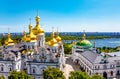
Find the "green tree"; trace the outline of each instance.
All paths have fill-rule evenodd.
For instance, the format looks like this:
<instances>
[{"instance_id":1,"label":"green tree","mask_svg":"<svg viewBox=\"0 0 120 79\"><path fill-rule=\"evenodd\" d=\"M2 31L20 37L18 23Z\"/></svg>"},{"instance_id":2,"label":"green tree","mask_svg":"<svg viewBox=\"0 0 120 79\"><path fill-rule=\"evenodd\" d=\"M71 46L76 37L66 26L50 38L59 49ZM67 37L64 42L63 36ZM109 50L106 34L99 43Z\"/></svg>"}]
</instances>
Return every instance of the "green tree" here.
<instances>
[{"instance_id":1,"label":"green tree","mask_svg":"<svg viewBox=\"0 0 120 79\"><path fill-rule=\"evenodd\" d=\"M64 43L64 50L65 54L71 54L72 52L72 44L68 44Z\"/></svg>"},{"instance_id":2,"label":"green tree","mask_svg":"<svg viewBox=\"0 0 120 79\"><path fill-rule=\"evenodd\" d=\"M70 73L70 75L69 79L91 79L89 75L87 73L79 71L74 71Z\"/></svg>"},{"instance_id":3,"label":"green tree","mask_svg":"<svg viewBox=\"0 0 120 79\"><path fill-rule=\"evenodd\" d=\"M0 75L0 79L4 79L6 78L2 75L1 77Z\"/></svg>"},{"instance_id":4,"label":"green tree","mask_svg":"<svg viewBox=\"0 0 120 79\"><path fill-rule=\"evenodd\" d=\"M93 79L103 79L105 78L99 75L94 75L90 78Z\"/></svg>"},{"instance_id":5,"label":"green tree","mask_svg":"<svg viewBox=\"0 0 120 79\"><path fill-rule=\"evenodd\" d=\"M65 79L65 78L62 71L61 71L57 68L48 67L47 69L43 70L43 78L46 79Z\"/></svg>"},{"instance_id":6,"label":"green tree","mask_svg":"<svg viewBox=\"0 0 120 79\"><path fill-rule=\"evenodd\" d=\"M8 79L34 79L32 76L28 75L23 71L18 71L20 72L15 71L11 71L13 72L10 72L10 76L8 76Z\"/></svg>"}]
</instances>

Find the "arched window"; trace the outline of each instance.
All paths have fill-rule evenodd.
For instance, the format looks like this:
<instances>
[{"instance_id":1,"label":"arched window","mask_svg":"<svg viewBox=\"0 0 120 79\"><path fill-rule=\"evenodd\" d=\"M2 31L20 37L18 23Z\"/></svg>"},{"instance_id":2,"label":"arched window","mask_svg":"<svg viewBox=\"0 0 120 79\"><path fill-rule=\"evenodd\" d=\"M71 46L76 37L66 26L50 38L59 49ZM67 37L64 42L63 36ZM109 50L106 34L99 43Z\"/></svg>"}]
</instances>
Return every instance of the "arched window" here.
<instances>
[{"instance_id":1,"label":"arched window","mask_svg":"<svg viewBox=\"0 0 120 79\"><path fill-rule=\"evenodd\" d=\"M35 73L35 69L33 69L33 73Z\"/></svg>"},{"instance_id":2,"label":"arched window","mask_svg":"<svg viewBox=\"0 0 120 79\"><path fill-rule=\"evenodd\" d=\"M39 47L41 43L39 40Z\"/></svg>"},{"instance_id":3,"label":"arched window","mask_svg":"<svg viewBox=\"0 0 120 79\"><path fill-rule=\"evenodd\" d=\"M4 71L4 65L2 63L0 66L0 71Z\"/></svg>"},{"instance_id":4,"label":"arched window","mask_svg":"<svg viewBox=\"0 0 120 79\"><path fill-rule=\"evenodd\" d=\"M34 49L34 46L32 46L32 49Z\"/></svg>"},{"instance_id":5,"label":"arched window","mask_svg":"<svg viewBox=\"0 0 120 79\"><path fill-rule=\"evenodd\" d=\"M113 71L109 72L111 73L111 76L113 76Z\"/></svg>"},{"instance_id":6,"label":"arched window","mask_svg":"<svg viewBox=\"0 0 120 79\"><path fill-rule=\"evenodd\" d=\"M1 68L1 71L4 71L3 65Z\"/></svg>"},{"instance_id":7,"label":"arched window","mask_svg":"<svg viewBox=\"0 0 120 79\"><path fill-rule=\"evenodd\" d=\"M10 64L8 67L9 71L12 71L12 66Z\"/></svg>"},{"instance_id":8,"label":"arched window","mask_svg":"<svg viewBox=\"0 0 120 79\"><path fill-rule=\"evenodd\" d=\"M32 69L32 73L36 73L36 68L34 66Z\"/></svg>"},{"instance_id":9,"label":"arched window","mask_svg":"<svg viewBox=\"0 0 120 79\"><path fill-rule=\"evenodd\" d=\"M11 71L13 69L10 67L9 71Z\"/></svg>"},{"instance_id":10,"label":"arched window","mask_svg":"<svg viewBox=\"0 0 120 79\"><path fill-rule=\"evenodd\" d=\"M41 70L41 74L43 74L43 70L47 68L45 67L41 67L40 72Z\"/></svg>"}]
</instances>

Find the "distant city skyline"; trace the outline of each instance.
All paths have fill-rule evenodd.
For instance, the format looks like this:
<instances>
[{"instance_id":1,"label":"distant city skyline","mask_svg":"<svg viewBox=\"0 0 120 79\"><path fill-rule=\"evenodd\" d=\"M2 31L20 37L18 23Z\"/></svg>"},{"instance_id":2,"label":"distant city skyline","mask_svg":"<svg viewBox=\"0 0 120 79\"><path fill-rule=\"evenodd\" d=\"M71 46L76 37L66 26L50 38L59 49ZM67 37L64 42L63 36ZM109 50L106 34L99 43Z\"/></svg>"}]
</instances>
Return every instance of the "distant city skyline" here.
<instances>
[{"instance_id":1,"label":"distant city skyline","mask_svg":"<svg viewBox=\"0 0 120 79\"><path fill-rule=\"evenodd\" d=\"M120 0L1 0L0 3L0 32L5 33L3 32L8 32L8 28L10 28L10 32L23 32L25 26L25 30L28 31L28 26L30 22L29 19L30 18L32 19L31 22L34 28L35 24L35 17L37 14L37 10L40 17L40 23L43 28L45 31L46 32L52 32L52 27L56 28L53 30L56 31L58 26L60 32L81 32L84 30L87 32L120 32L120 8L119 10L120 4Z\"/></svg>"}]
</instances>

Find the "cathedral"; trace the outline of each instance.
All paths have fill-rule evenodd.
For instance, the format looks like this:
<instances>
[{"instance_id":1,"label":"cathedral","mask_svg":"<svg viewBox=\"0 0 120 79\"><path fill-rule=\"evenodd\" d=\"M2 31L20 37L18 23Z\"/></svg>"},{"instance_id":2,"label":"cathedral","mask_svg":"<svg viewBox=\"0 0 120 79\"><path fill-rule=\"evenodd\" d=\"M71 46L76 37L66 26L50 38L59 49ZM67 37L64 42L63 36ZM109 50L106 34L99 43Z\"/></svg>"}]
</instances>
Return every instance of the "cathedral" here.
<instances>
[{"instance_id":1,"label":"cathedral","mask_svg":"<svg viewBox=\"0 0 120 79\"><path fill-rule=\"evenodd\" d=\"M56 33L53 32L55 31L52 31L51 36L51 40L50 40L46 42L45 39L45 33L43 29L40 25L40 17L38 16L36 16L36 24L34 28L33 27L31 23L29 25L29 33L23 32L23 36L20 43L15 45L14 40L12 40L10 32L8 32L6 41L5 42L5 46L0 47L0 76L3 75L4 75L6 79L8 78L10 71L14 70L19 71L24 70L27 74L31 75L36 79L43 79L43 70L50 66L52 67L56 67L60 69L61 71L65 64L64 54L64 50L62 40L59 34L58 29Z\"/></svg>"}]
</instances>

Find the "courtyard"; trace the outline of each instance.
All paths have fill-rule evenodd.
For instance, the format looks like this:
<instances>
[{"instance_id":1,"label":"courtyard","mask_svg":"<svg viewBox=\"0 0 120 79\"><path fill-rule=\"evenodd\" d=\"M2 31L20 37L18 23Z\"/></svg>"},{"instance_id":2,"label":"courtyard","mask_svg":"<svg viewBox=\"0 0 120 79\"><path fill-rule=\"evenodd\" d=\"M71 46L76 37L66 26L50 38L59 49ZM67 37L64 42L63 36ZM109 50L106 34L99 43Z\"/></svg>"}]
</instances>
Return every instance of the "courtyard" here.
<instances>
[{"instance_id":1,"label":"courtyard","mask_svg":"<svg viewBox=\"0 0 120 79\"><path fill-rule=\"evenodd\" d=\"M64 74L66 78L67 79L69 78L69 75L71 71L76 71L80 70L80 66L77 64L72 62L72 60L70 56L66 56L65 58L66 62L65 67L63 70Z\"/></svg>"}]
</instances>

